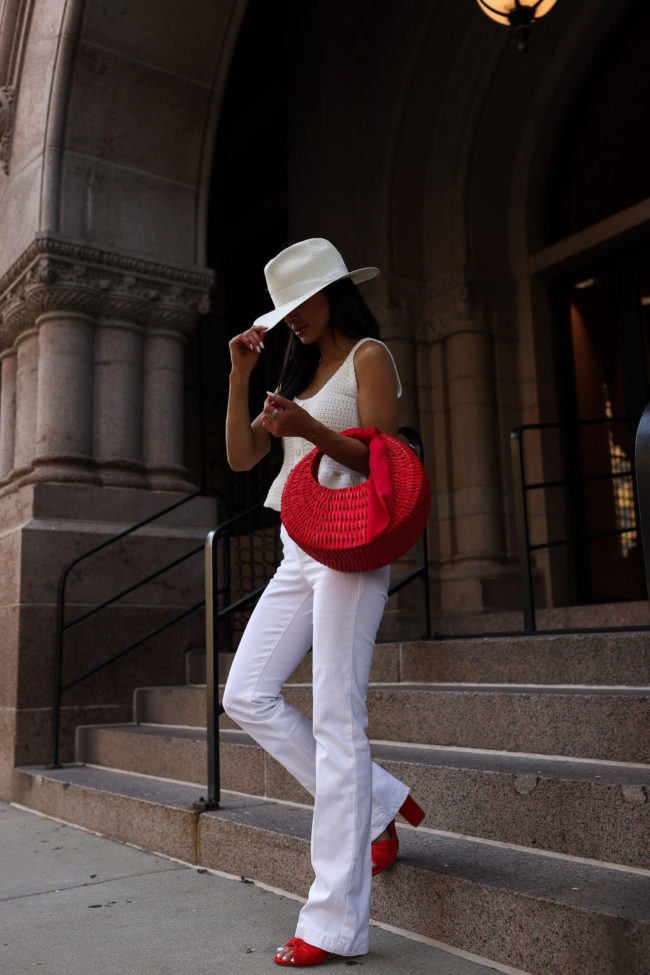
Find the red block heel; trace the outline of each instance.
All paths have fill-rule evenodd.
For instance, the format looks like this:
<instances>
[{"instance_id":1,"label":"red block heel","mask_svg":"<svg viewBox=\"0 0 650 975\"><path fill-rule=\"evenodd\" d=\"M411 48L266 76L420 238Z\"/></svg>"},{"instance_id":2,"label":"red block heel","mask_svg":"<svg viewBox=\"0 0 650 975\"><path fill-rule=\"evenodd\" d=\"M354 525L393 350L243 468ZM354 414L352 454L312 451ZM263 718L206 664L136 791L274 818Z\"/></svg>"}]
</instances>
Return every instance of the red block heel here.
<instances>
[{"instance_id":1,"label":"red block heel","mask_svg":"<svg viewBox=\"0 0 650 975\"><path fill-rule=\"evenodd\" d=\"M372 843L372 876L376 875L388 867L394 861L397 856L399 847L398 839L394 820L386 826L390 834L390 839L379 841Z\"/></svg>"},{"instance_id":2,"label":"red block heel","mask_svg":"<svg viewBox=\"0 0 650 975\"><path fill-rule=\"evenodd\" d=\"M309 944L300 938L294 937L289 940L284 947L292 947L293 951L291 960L285 960L276 955L274 958L274 962L279 965L287 966L304 967L317 965L324 961L330 956L330 952L324 950Z\"/></svg>"},{"instance_id":3,"label":"red block heel","mask_svg":"<svg viewBox=\"0 0 650 975\"><path fill-rule=\"evenodd\" d=\"M386 826L391 838L372 843L372 876L375 876L391 865L398 855L399 843L394 820ZM409 794L399 810L399 814L403 816L412 826L418 826L426 814Z\"/></svg>"},{"instance_id":4,"label":"red block heel","mask_svg":"<svg viewBox=\"0 0 650 975\"><path fill-rule=\"evenodd\" d=\"M422 809L409 794L398 812L413 826L416 827L424 820L425 813Z\"/></svg>"}]
</instances>

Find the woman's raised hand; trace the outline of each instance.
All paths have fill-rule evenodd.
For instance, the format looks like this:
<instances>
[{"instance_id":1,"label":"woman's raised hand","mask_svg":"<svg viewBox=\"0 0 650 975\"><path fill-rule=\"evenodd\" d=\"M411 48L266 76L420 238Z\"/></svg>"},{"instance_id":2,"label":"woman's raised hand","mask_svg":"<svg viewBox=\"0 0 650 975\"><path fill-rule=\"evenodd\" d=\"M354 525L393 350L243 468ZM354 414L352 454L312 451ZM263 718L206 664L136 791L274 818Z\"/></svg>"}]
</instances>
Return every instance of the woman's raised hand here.
<instances>
[{"instance_id":1,"label":"woman's raised hand","mask_svg":"<svg viewBox=\"0 0 650 975\"><path fill-rule=\"evenodd\" d=\"M244 332L233 337L229 344L233 371L246 373L251 372L258 360L259 354L264 347L263 340L267 328L257 326L253 326Z\"/></svg>"},{"instance_id":2,"label":"woman's raised hand","mask_svg":"<svg viewBox=\"0 0 650 975\"><path fill-rule=\"evenodd\" d=\"M301 437L310 441L315 422L309 413L292 401L278 394L269 392L265 401L262 416L262 425L267 432L276 437Z\"/></svg>"}]
</instances>

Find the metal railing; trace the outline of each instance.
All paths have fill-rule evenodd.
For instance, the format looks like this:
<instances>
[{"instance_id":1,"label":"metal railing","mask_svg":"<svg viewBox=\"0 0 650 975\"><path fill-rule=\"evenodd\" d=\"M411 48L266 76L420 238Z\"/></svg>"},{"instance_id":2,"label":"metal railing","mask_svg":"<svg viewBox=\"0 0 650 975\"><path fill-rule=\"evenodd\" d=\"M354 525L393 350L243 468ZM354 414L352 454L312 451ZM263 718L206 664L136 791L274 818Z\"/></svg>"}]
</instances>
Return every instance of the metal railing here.
<instances>
[{"instance_id":1,"label":"metal railing","mask_svg":"<svg viewBox=\"0 0 650 975\"><path fill-rule=\"evenodd\" d=\"M204 810L218 808L220 801L220 767L218 719L223 710L219 700L219 675L218 656L221 649L218 637L219 622L229 619L233 613L246 608L260 596L266 586L259 587L227 606L219 609L219 597L224 587L219 586L218 552L217 544L221 539L230 538L232 529L262 509L264 503L258 503L223 523L207 535L205 542L206 640L206 732L207 754L207 799L202 796L194 806Z\"/></svg>"},{"instance_id":2,"label":"metal railing","mask_svg":"<svg viewBox=\"0 0 650 975\"><path fill-rule=\"evenodd\" d=\"M71 573L80 564L199 497L214 496L214 492L201 489L188 495L93 547L64 566L59 579L57 599L54 692L53 696L51 768L59 767L62 695L202 608L206 606L206 666L209 802L213 804L219 790L218 715L218 628L220 623L228 624L234 613L248 608L265 589L263 585L220 608L219 601L223 596L229 601L231 592L230 551L228 547L222 558L223 578L220 582L217 554L217 541L232 537L236 527L248 521L264 507L262 503L256 504L224 522L208 535L205 541L94 606L70 619L66 619L67 587ZM202 552L205 558L206 596L70 680L63 681L66 634L73 628ZM423 587L423 635L429 635L430 617L427 540L425 532L418 544L419 560L415 569L391 585L389 596L420 579ZM404 426L399 432L422 457L422 443L416 431ZM230 649L230 639L224 649Z\"/></svg>"},{"instance_id":3,"label":"metal railing","mask_svg":"<svg viewBox=\"0 0 650 975\"><path fill-rule=\"evenodd\" d=\"M545 481L527 482L523 440L524 434L531 431L575 429L561 423L548 422L522 425L514 429L511 434L511 455L514 484L515 514L519 556L524 632L528 634L537 632L533 576L532 556L534 552L565 546L577 546L593 540L628 534L637 531L634 527L627 526L600 532L584 533L532 544L530 538L528 496L530 492L570 486L569 476ZM611 471L605 474L581 475L580 482L585 483L609 480L614 481L619 478L635 478L635 469L631 464L629 469L621 472ZM577 428L604 425L636 423L636 418L626 417L612 417L608 418L578 421ZM650 487L647 495L650 502ZM639 504L636 508L638 516Z\"/></svg>"},{"instance_id":4,"label":"metal railing","mask_svg":"<svg viewBox=\"0 0 650 975\"><path fill-rule=\"evenodd\" d=\"M230 536L234 527L246 521L262 508L263 504L257 504L225 522L208 534L205 544L206 603L206 719L207 751L207 796L199 799L194 805L196 809L207 810L219 808L220 797L219 717L224 711L219 701L219 676L218 655L221 649L218 637L218 624L257 600L267 586L261 586L229 605L219 608L219 596L229 588L229 579L226 585L219 586L219 574L217 542ZM430 608L427 534L425 529L417 545L418 561L416 568L390 585L388 591L389 597L419 579L423 589L423 600L422 637L430 637ZM416 431L408 427L401 427L399 433L423 459L423 447L421 439Z\"/></svg>"},{"instance_id":5,"label":"metal railing","mask_svg":"<svg viewBox=\"0 0 650 975\"><path fill-rule=\"evenodd\" d=\"M205 598L197 602L74 678L63 682L64 644L65 636L68 631L121 599L203 551L204 542L189 551L70 620L65 619L67 585L71 573L79 564L112 546L162 517L182 507L199 497L205 497L210 493L199 489L92 548L68 563L63 569L59 580L57 598L54 693L52 723L52 745L51 764L53 768L59 767L59 744L62 695L69 690L128 654L149 640L165 631L201 608L205 605Z\"/></svg>"},{"instance_id":6,"label":"metal railing","mask_svg":"<svg viewBox=\"0 0 650 975\"><path fill-rule=\"evenodd\" d=\"M635 463L640 535L642 544L646 581L650 580L650 404L647 405L641 417L637 430L635 441ZM650 600L650 590L648 596Z\"/></svg>"}]
</instances>

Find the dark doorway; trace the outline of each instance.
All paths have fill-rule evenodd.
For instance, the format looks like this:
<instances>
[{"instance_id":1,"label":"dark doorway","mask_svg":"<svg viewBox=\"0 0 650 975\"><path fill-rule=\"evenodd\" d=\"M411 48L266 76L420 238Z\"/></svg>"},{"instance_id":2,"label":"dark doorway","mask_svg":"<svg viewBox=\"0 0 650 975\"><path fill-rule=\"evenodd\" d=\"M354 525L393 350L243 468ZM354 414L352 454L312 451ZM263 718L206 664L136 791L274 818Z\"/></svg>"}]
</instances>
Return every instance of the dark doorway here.
<instances>
[{"instance_id":1,"label":"dark doorway","mask_svg":"<svg viewBox=\"0 0 650 975\"><path fill-rule=\"evenodd\" d=\"M563 277L556 289L558 369L561 376L561 407L566 433L564 454L569 485L569 536L577 541L566 547L574 583L571 598L578 603L642 598L645 587L639 549L633 465L636 425L650 397L649 367L650 255L646 248L647 231L629 219L626 243L613 244L606 257L574 256L571 267L580 269ZM625 0L616 26L608 34L597 57L582 79L557 138L548 194L547 243L570 239L650 197L650 174L645 159L645 123L650 103L650 60L647 55L650 34L650 9L646 0Z\"/></svg>"},{"instance_id":2,"label":"dark doorway","mask_svg":"<svg viewBox=\"0 0 650 975\"><path fill-rule=\"evenodd\" d=\"M560 343L566 367L567 470L570 490L571 534L578 540L575 545L575 586L577 603L640 599L644 591L643 571L639 542L633 466L635 433L640 417L650 398L650 251L637 251L605 266L587 267L560 287Z\"/></svg>"},{"instance_id":3,"label":"dark doorway","mask_svg":"<svg viewBox=\"0 0 650 975\"><path fill-rule=\"evenodd\" d=\"M231 516L264 499L279 459L277 450L251 472L232 473L226 462L224 429L230 367L228 341L271 307L263 275L264 264L287 244L287 37L285 4L250 0L233 56L220 113L214 157L207 234L208 264L218 273L212 313L203 319L187 353L186 424L187 462L193 482L219 493L220 518ZM284 350L284 329L278 328L270 333L251 381L250 406L252 418L261 410L267 389L275 388Z\"/></svg>"}]
</instances>

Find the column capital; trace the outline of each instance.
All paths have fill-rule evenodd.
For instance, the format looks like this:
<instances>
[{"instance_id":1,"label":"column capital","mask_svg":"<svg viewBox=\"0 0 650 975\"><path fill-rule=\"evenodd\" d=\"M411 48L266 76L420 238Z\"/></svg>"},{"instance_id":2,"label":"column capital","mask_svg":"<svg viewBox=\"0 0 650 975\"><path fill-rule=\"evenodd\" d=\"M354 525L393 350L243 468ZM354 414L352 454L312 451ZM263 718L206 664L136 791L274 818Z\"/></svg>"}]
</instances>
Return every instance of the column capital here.
<instances>
[{"instance_id":1,"label":"column capital","mask_svg":"<svg viewBox=\"0 0 650 975\"><path fill-rule=\"evenodd\" d=\"M391 309L398 322L410 322L410 331L419 343L430 344L467 330L510 336L515 330L514 307L514 282L491 275L478 273L463 265L428 281L418 281L388 275L387 285Z\"/></svg>"},{"instance_id":2,"label":"column capital","mask_svg":"<svg viewBox=\"0 0 650 975\"><path fill-rule=\"evenodd\" d=\"M53 236L39 235L0 279L0 351L11 346L22 332L33 326L40 316L50 311L80 313L96 319L119 319L136 323L144 327L163 328L186 334L193 328L197 315L208 311L215 280L215 272L204 268L164 265L128 255L101 250Z\"/></svg>"}]
</instances>

